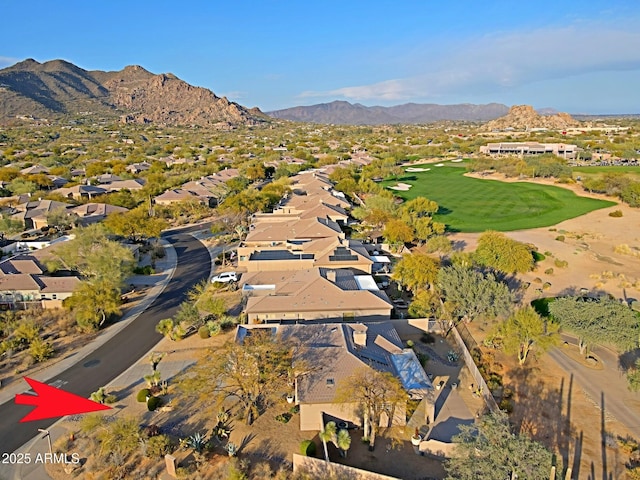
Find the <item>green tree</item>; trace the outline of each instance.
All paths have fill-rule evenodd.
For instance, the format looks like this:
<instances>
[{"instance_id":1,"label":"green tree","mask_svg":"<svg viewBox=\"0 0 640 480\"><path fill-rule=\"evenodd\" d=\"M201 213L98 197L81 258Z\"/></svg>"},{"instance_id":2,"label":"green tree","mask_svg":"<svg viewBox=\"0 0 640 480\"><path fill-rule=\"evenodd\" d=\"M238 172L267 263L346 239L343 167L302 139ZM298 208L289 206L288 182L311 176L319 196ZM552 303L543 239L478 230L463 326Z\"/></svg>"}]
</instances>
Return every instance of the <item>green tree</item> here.
<instances>
[{"instance_id":1,"label":"green tree","mask_svg":"<svg viewBox=\"0 0 640 480\"><path fill-rule=\"evenodd\" d=\"M442 235L437 235L429 238L424 247L427 253L439 253L441 258L445 255L447 255L453 251L452 243L446 236Z\"/></svg>"},{"instance_id":2,"label":"green tree","mask_svg":"<svg viewBox=\"0 0 640 480\"><path fill-rule=\"evenodd\" d=\"M110 214L104 222L105 227L114 234L119 235L138 241L150 238L155 238L159 237L163 229L167 228L167 222L163 219L156 217L149 216L148 210L143 204L135 209L125 212L119 212Z\"/></svg>"},{"instance_id":3,"label":"green tree","mask_svg":"<svg viewBox=\"0 0 640 480\"><path fill-rule=\"evenodd\" d=\"M410 225L399 219L391 219L386 222L383 232L383 236L388 244L395 245L411 242L414 238L414 232Z\"/></svg>"},{"instance_id":4,"label":"green tree","mask_svg":"<svg viewBox=\"0 0 640 480\"><path fill-rule=\"evenodd\" d=\"M84 277L93 280L108 280L115 289L121 287L125 279L131 274L134 262L133 255L129 249L107 238L104 228L98 224L76 230L76 238L61 245L57 250L57 254L67 267L78 272Z\"/></svg>"},{"instance_id":5,"label":"green tree","mask_svg":"<svg viewBox=\"0 0 640 480\"><path fill-rule=\"evenodd\" d=\"M29 348L29 353L33 359L36 363L41 362L53 356L55 351L52 345L48 342L38 337L31 341Z\"/></svg>"},{"instance_id":6,"label":"green tree","mask_svg":"<svg viewBox=\"0 0 640 480\"><path fill-rule=\"evenodd\" d=\"M636 182L631 182L623 188L620 194L620 198L627 203L632 207L640 207L640 182L634 181Z\"/></svg>"},{"instance_id":7,"label":"green tree","mask_svg":"<svg viewBox=\"0 0 640 480\"><path fill-rule=\"evenodd\" d=\"M437 277L439 269L439 262L427 254L419 253L405 254L402 259L397 263L394 269L393 276L399 283L413 292L417 291L420 289L431 288Z\"/></svg>"},{"instance_id":8,"label":"green tree","mask_svg":"<svg viewBox=\"0 0 640 480\"><path fill-rule=\"evenodd\" d=\"M558 332L559 328L558 324L547 319L543 319L531 305L518 310L501 324L498 330L498 335L502 340L503 345L506 353L516 353L520 366L525 363L529 354L533 348L543 352L552 346L556 345L559 340Z\"/></svg>"},{"instance_id":9,"label":"green tree","mask_svg":"<svg viewBox=\"0 0 640 480\"><path fill-rule=\"evenodd\" d=\"M324 452L325 456L325 461L329 462L329 457L328 453L327 444L330 441L335 441L337 433L337 426L335 422L329 420L323 427L320 431L318 435L320 439L323 443Z\"/></svg>"},{"instance_id":10,"label":"green tree","mask_svg":"<svg viewBox=\"0 0 640 480\"><path fill-rule=\"evenodd\" d=\"M342 457L345 458L347 457L347 452L351 445L351 437L348 430L344 429L340 429L337 434L336 439L335 445L339 450Z\"/></svg>"},{"instance_id":11,"label":"green tree","mask_svg":"<svg viewBox=\"0 0 640 480\"><path fill-rule=\"evenodd\" d=\"M111 315L120 315L121 311L121 293L120 288L114 285L110 280L104 279L93 280L80 282L78 286L74 291L72 295L63 301L63 306L72 312L80 329L84 331L94 331L100 328Z\"/></svg>"},{"instance_id":12,"label":"green tree","mask_svg":"<svg viewBox=\"0 0 640 480\"><path fill-rule=\"evenodd\" d=\"M68 211L65 207L60 207L49 212L46 217L49 227L54 227L63 230L72 227L79 218L78 215Z\"/></svg>"},{"instance_id":13,"label":"green tree","mask_svg":"<svg viewBox=\"0 0 640 480\"><path fill-rule=\"evenodd\" d=\"M487 266L506 273L520 273L527 272L533 269L534 261L531 247L515 240L511 239L502 233L493 231L487 231L480 236L478 240L478 245L474 255L475 260L481 265Z\"/></svg>"},{"instance_id":14,"label":"green tree","mask_svg":"<svg viewBox=\"0 0 640 480\"><path fill-rule=\"evenodd\" d=\"M255 329L244 339L243 343L229 342L220 349L215 357L195 366L191 377L182 381L180 387L181 391L188 393L199 393L199 398L194 400L197 405L210 404L212 393L220 401L232 399L238 400L244 421L249 425L274 401L282 396L287 389L287 384L292 366L292 350L286 341L273 337L270 330Z\"/></svg>"},{"instance_id":15,"label":"green tree","mask_svg":"<svg viewBox=\"0 0 640 480\"><path fill-rule=\"evenodd\" d=\"M173 334L174 328L175 326L173 320L169 318L160 320L156 326L156 332L157 332L174 341Z\"/></svg>"},{"instance_id":16,"label":"green tree","mask_svg":"<svg viewBox=\"0 0 640 480\"><path fill-rule=\"evenodd\" d=\"M445 463L445 467L449 480L474 480L478 479L501 480L512 478L518 478L534 480L547 480L552 466L552 454L540 443L532 440L524 434L517 435L512 432L506 413L501 411L484 415L473 425L464 425L460 427L461 432L452 439L457 445L452 458Z\"/></svg>"},{"instance_id":17,"label":"green tree","mask_svg":"<svg viewBox=\"0 0 640 480\"><path fill-rule=\"evenodd\" d=\"M628 383L628 387L630 391L635 392L640 391L640 359L637 359L633 368L628 371L626 375Z\"/></svg>"},{"instance_id":18,"label":"green tree","mask_svg":"<svg viewBox=\"0 0 640 480\"><path fill-rule=\"evenodd\" d=\"M11 235L23 231L25 226L23 221L19 220L15 220L7 216L0 214L0 234Z\"/></svg>"},{"instance_id":19,"label":"green tree","mask_svg":"<svg viewBox=\"0 0 640 480\"><path fill-rule=\"evenodd\" d=\"M472 269L459 265L453 265L441 269L438 273L437 284L447 302L453 304L453 311L456 316L470 322L481 316L491 317L506 316L511 312L514 296L506 284L497 281L492 274L485 275Z\"/></svg>"},{"instance_id":20,"label":"green tree","mask_svg":"<svg viewBox=\"0 0 640 480\"><path fill-rule=\"evenodd\" d=\"M440 297L436 292L428 290L421 289L416 292L415 293L408 310L409 315L414 318L425 318L433 316L438 312L440 305Z\"/></svg>"},{"instance_id":21,"label":"green tree","mask_svg":"<svg viewBox=\"0 0 640 480\"><path fill-rule=\"evenodd\" d=\"M549 312L554 319L559 322L561 327L573 333L578 337L580 353L585 354L591 346L597 343L613 345L620 350L627 351L637 347L640 330L637 313L632 310L626 305L610 298L592 299L581 297L566 297L557 299L549 304Z\"/></svg>"},{"instance_id":22,"label":"green tree","mask_svg":"<svg viewBox=\"0 0 640 480\"><path fill-rule=\"evenodd\" d=\"M374 448L378 429L382 415L386 415L389 427L395 416L396 408L407 401L408 396L399 380L392 374L388 372L381 372L369 367L364 367L363 369L340 383L336 393L336 401L342 401L355 402L363 415L363 437L369 439L370 448Z\"/></svg>"},{"instance_id":23,"label":"green tree","mask_svg":"<svg viewBox=\"0 0 640 480\"><path fill-rule=\"evenodd\" d=\"M19 177L12 180L7 187L8 190L12 192L13 195L19 195L24 194L31 193L35 192L38 188L35 183L25 179L21 177Z\"/></svg>"}]
</instances>

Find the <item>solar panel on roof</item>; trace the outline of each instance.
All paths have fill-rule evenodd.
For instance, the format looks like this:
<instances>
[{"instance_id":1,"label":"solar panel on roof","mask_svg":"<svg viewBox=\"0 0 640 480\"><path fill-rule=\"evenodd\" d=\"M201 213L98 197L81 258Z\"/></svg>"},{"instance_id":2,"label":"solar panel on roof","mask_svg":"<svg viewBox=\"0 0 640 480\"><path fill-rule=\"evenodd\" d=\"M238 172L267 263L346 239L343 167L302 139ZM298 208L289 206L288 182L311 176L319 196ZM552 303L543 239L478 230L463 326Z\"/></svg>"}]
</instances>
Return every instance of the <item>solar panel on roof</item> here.
<instances>
[{"instance_id":1,"label":"solar panel on roof","mask_svg":"<svg viewBox=\"0 0 640 480\"><path fill-rule=\"evenodd\" d=\"M349 249L345 247L337 247L334 251L333 255L329 256L329 261L357 261L358 259L357 255L353 255Z\"/></svg>"}]
</instances>

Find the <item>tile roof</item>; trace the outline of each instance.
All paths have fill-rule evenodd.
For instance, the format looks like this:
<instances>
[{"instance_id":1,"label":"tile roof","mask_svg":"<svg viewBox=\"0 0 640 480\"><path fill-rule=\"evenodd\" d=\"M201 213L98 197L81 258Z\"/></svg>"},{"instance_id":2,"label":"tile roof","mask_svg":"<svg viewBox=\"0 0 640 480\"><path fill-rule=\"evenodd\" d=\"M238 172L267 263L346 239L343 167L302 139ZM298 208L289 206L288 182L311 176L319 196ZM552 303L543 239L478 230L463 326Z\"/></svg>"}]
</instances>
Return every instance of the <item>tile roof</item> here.
<instances>
[{"instance_id":1,"label":"tile roof","mask_svg":"<svg viewBox=\"0 0 640 480\"><path fill-rule=\"evenodd\" d=\"M270 295L248 297L245 311L249 314L276 313L287 311L304 313L317 312L342 312L346 310L359 312L386 310L390 313L392 307L388 299L384 300L385 292L374 292L367 290L359 290L352 271L346 270L332 270L321 268L290 271L257 272L244 274L242 280L242 285L275 285L275 290ZM330 279L332 271L335 275L335 280Z\"/></svg>"}]
</instances>

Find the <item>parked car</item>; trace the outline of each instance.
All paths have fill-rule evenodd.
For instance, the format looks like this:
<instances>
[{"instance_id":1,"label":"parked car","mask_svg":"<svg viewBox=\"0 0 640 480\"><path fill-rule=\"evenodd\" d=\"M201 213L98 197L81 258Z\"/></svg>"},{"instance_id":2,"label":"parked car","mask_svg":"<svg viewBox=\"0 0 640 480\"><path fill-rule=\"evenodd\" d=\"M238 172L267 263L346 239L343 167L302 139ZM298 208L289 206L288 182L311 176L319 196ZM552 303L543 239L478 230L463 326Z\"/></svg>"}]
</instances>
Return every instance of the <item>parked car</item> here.
<instances>
[{"instance_id":1,"label":"parked car","mask_svg":"<svg viewBox=\"0 0 640 480\"><path fill-rule=\"evenodd\" d=\"M237 282L238 280L238 275L236 272L232 271L230 272L224 272L211 278L211 282L214 283L228 283Z\"/></svg>"}]
</instances>

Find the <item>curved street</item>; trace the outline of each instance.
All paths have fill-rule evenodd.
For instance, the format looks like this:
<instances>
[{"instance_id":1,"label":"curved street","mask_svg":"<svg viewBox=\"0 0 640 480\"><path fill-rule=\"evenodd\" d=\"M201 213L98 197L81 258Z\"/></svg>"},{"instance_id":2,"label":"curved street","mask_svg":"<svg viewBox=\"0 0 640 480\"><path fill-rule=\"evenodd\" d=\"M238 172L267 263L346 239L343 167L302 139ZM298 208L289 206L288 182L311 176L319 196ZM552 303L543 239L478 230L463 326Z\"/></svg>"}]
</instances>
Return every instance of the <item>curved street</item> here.
<instances>
[{"instance_id":1,"label":"curved street","mask_svg":"<svg viewBox=\"0 0 640 480\"><path fill-rule=\"evenodd\" d=\"M202 243L187 232L204 228L199 226L168 232L162 236L172 244L177 254L177 265L173 276L162 293L135 319L94 351L60 374L48 379L45 383L62 385L65 390L86 397L99 388L107 384L137 361L157 344L161 337L154 329L159 320L173 316L188 291L196 284L209 276L211 268L211 260L208 250ZM20 419L30 411L33 407L17 405L11 400L0 405L0 453L9 453L14 451L38 434L38 429L47 429L59 419L53 419L23 423L19 423Z\"/></svg>"}]
</instances>

